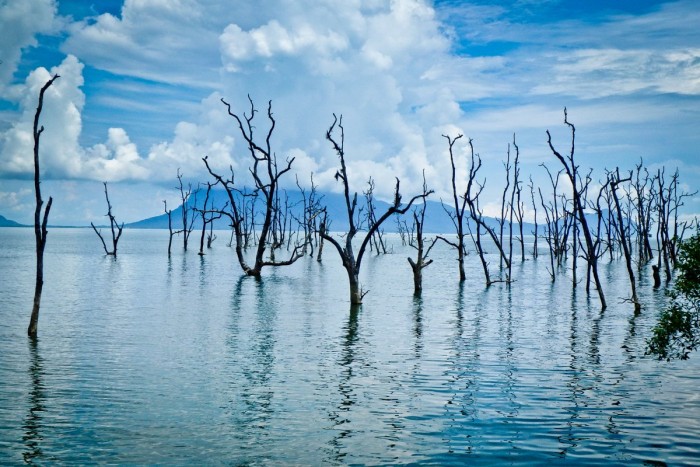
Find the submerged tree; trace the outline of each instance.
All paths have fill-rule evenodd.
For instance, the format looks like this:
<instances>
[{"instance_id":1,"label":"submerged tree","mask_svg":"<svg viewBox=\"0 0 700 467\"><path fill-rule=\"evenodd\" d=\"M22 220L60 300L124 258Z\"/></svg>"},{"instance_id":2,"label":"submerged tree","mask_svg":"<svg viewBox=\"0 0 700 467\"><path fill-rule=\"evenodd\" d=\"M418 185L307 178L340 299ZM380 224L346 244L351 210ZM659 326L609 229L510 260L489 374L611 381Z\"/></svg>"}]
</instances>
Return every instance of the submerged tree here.
<instances>
[{"instance_id":1,"label":"submerged tree","mask_svg":"<svg viewBox=\"0 0 700 467\"><path fill-rule=\"evenodd\" d=\"M363 291L359 283L359 275L363 256L372 237L385 221L395 214L403 214L408 211L415 201L419 199L425 199L432 191L422 193L413 197L405 207L401 206L400 182L397 177L394 193L394 198L391 205L368 229L356 255L354 251L353 240L359 231L356 218L357 198L356 191L351 199L348 176L345 162L344 143L344 129L342 123L342 115L339 119L334 113L334 120L326 133L326 138L332 145L339 158L341 167L335 174L336 180L341 180L343 184L343 190L349 227L345 237L344 246L326 230L324 223L321 228L321 236L335 247L338 252L348 276L350 292L350 305L359 305L368 291ZM337 126L340 133L339 140L333 135Z\"/></svg>"},{"instance_id":2,"label":"submerged tree","mask_svg":"<svg viewBox=\"0 0 700 467\"><path fill-rule=\"evenodd\" d=\"M32 311L28 328L28 336L32 338L36 338L38 330L38 322L41 298L43 287L43 255L45 248L47 237L47 223L49 214L52 204L52 198L50 196L43 214L43 220L41 213L43 202L40 187L40 170L39 157L40 137L44 130L43 124L39 129L39 120L43 105L43 100L45 92L59 76L56 74L41 88L33 125L33 135L34 145L33 149L34 169L34 181L36 204L34 218L34 227L36 246L36 273L35 290Z\"/></svg>"},{"instance_id":3,"label":"submerged tree","mask_svg":"<svg viewBox=\"0 0 700 467\"><path fill-rule=\"evenodd\" d=\"M199 213L202 220L202 228L200 238L200 243L198 255L202 256L205 254L204 251L205 236L207 236L207 227L209 227L209 233L207 239L207 247L211 249L211 244L216 237L213 233L213 226L214 220L220 219L222 217L221 210L215 210L213 206L213 200L210 209L207 209L209 202L212 185L211 183L207 182L207 188L203 205L201 209L193 208Z\"/></svg>"},{"instance_id":4,"label":"submerged tree","mask_svg":"<svg viewBox=\"0 0 700 467\"><path fill-rule=\"evenodd\" d=\"M279 206L276 202L280 178L291 169L294 157L287 159L281 170L278 164L276 155L271 148L271 139L276 123L272 113L272 103L268 102L267 115L270 125L264 141L259 144L255 139L253 121L257 112L251 98L247 97L250 104L250 114L239 115L232 112L230 104L222 99L228 110L228 114L236 120L241 134L247 145L253 164L250 172L254 180L256 193L261 193L264 204L264 217L256 250L253 266L248 265L243 255L244 233L244 217L239 208L236 193L232 167L230 179L225 179L211 169L206 156L203 160L209 172L214 178L217 184L221 184L228 194L231 211L220 211L231 219L236 239L236 252L240 266L247 275L259 277L263 268L267 266L279 266L290 265L303 256L300 245L295 246L287 260L279 261L272 259L266 259L265 254L270 247L274 247L271 230L275 221L275 213Z\"/></svg>"},{"instance_id":5,"label":"submerged tree","mask_svg":"<svg viewBox=\"0 0 700 467\"><path fill-rule=\"evenodd\" d=\"M619 234L622 239L622 245L632 293L631 300L634 305L635 314L641 312L641 304L638 299L636 289L636 282L632 262L631 252L628 243L624 239L626 238L625 231L625 223L623 219L622 209L617 191L618 186L622 183L631 181L631 175L623 179L620 178L619 169L614 173L610 175L610 186L615 205L615 209L617 216L617 225Z\"/></svg>"},{"instance_id":6,"label":"submerged tree","mask_svg":"<svg viewBox=\"0 0 700 467\"><path fill-rule=\"evenodd\" d=\"M459 281L462 282L466 280L466 275L464 267L464 259L466 254L466 250L464 242L466 235L464 218L466 206L466 194L460 195L457 190L456 179L456 167L454 155L454 144L464 136L460 134L453 138L447 135L442 136L448 140L448 148L451 165L451 175L452 203L449 210L442 202L443 208L450 218L455 229L456 237L456 242L453 242L443 237L438 237L457 250L458 258Z\"/></svg>"},{"instance_id":7,"label":"submerged tree","mask_svg":"<svg viewBox=\"0 0 700 467\"><path fill-rule=\"evenodd\" d=\"M574 159L575 149L575 126L568 121L567 111L565 107L564 112L564 122L569 128L571 132L571 144L569 153L566 158L554 148L552 144L551 135L547 129L547 141L550 149L563 166L566 174L571 184L573 193L573 207L574 221L578 223L584 236L587 250L585 254L586 259L594 280L601 304L601 309L605 310L607 307L605 298L598 272L598 265L594 242L592 237L584 211L585 205L585 193L590 182L590 177L583 183ZM577 242L577 238L574 238L574 242Z\"/></svg>"},{"instance_id":8,"label":"submerged tree","mask_svg":"<svg viewBox=\"0 0 700 467\"><path fill-rule=\"evenodd\" d=\"M109 199L107 187L107 183L103 181L105 195L108 211L106 215L109 219L112 239L112 250L110 251L107 247L106 243L101 233L91 221L92 228L98 236L103 246L106 255L117 257L117 248L118 242L122 234L124 222L120 226L112 212L112 206Z\"/></svg>"},{"instance_id":9,"label":"submerged tree","mask_svg":"<svg viewBox=\"0 0 700 467\"><path fill-rule=\"evenodd\" d=\"M500 255L500 259L505 265L507 270L510 271L510 260L505 254L502 244L499 237L493 228L486 223L480 203L480 196L485 186L485 182L479 183L477 179L478 172L482 165L482 161L479 155L475 153L473 145L473 140L469 139L468 143L470 151L471 160L468 179L467 189L464 196L464 199L469 208L470 216L475 225L476 232L472 231L469 224L469 230L482 265L487 287L497 282L502 282L502 280L493 280L490 275L488 264L485 257L485 250L481 242L482 232L484 232L490 236ZM511 279L509 273L505 281L509 283Z\"/></svg>"},{"instance_id":10,"label":"submerged tree","mask_svg":"<svg viewBox=\"0 0 700 467\"><path fill-rule=\"evenodd\" d=\"M172 225L172 210L168 209L166 200L163 200L164 206L164 211L167 216L168 222L169 237L168 248L168 256L172 255L171 254L172 242L173 236L181 232L181 230L173 230Z\"/></svg>"},{"instance_id":11,"label":"submerged tree","mask_svg":"<svg viewBox=\"0 0 700 467\"><path fill-rule=\"evenodd\" d=\"M182 228L180 231L183 235L183 249L187 252L189 237L194 227L194 223L196 215L197 197L199 189L198 187L194 192L194 201L191 208L189 205L190 198L192 195L192 186L190 182L185 190L185 188L182 180L182 174L178 167L177 174L178 184L181 200L181 212Z\"/></svg>"},{"instance_id":12,"label":"submerged tree","mask_svg":"<svg viewBox=\"0 0 700 467\"><path fill-rule=\"evenodd\" d=\"M439 238L436 237L431 241L429 246L426 249L423 232L425 221L426 205L425 200L420 207L414 208L413 215L414 222L413 224L415 236L411 236L409 242L410 246L416 249L416 259L409 257L407 259L412 269L414 281L414 295L419 297L422 293L422 270L431 264L433 260L428 258L431 250ZM428 193L425 177L425 173L423 173L423 192Z\"/></svg>"}]
</instances>

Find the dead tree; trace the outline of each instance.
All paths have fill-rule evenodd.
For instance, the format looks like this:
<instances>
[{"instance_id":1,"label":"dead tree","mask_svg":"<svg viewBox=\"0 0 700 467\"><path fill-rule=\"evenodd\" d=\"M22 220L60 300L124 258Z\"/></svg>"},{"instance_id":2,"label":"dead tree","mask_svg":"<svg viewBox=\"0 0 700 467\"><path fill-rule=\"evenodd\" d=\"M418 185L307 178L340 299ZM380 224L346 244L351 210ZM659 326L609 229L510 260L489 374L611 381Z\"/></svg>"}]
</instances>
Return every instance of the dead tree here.
<instances>
[{"instance_id":1,"label":"dead tree","mask_svg":"<svg viewBox=\"0 0 700 467\"><path fill-rule=\"evenodd\" d=\"M627 241L624 240L625 236L625 224L623 221L623 216L617 189L620 184L631 180L631 175L624 179L620 179L619 169L617 169L615 173L609 175L611 190L615 206L617 216L619 233L621 238L623 238L622 245L631 288L632 295L631 300L634 305L635 314L638 314L641 310L641 304L638 299L636 289L636 282L632 263L631 252Z\"/></svg>"},{"instance_id":2,"label":"dead tree","mask_svg":"<svg viewBox=\"0 0 700 467\"><path fill-rule=\"evenodd\" d=\"M221 210L216 210L212 205L210 209L206 209L209 201L212 184L207 181L207 188L203 205L202 204L202 209L194 208L199 213L202 220L202 227L200 239L200 246L198 255L203 256L204 254L204 244L207 228L209 225L210 230L207 242L207 247L211 249L211 244L214 239L213 231L211 229L213 225L213 221L222 217Z\"/></svg>"},{"instance_id":3,"label":"dead tree","mask_svg":"<svg viewBox=\"0 0 700 467\"><path fill-rule=\"evenodd\" d=\"M366 216L366 223L369 229L377 222L375 202L374 201L374 195L375 183L371 176L368 181L368 190L362 193L365 195L366 207L367 211ZM370 240L370 250L375 249L377 254L381 253L386 254L387 250L383 235L383 231L380 229L376 229Z\"/></svg>"},{"instance_id":4,"label":"dead tree","mask_svg":"<svg viewBox=\"0 0 700 467\"><path fill-rule=\"evenodd\" d=\"M653 250L649 239L651 230L651 214L653 210L652 203L654 198L653 193L653 180L650 179L648 170L643 165L642 159L636 166L635 180L632 186L635 194L637 235L637 243L639 262L639 267L653 258ZM642 170L645 175L642 177Z\"/></svg>"},{"instance_id":5,"label":"dead tree","mask_svg":"<svg viewBox=\"0 0 700 467\"><path fill-rule=\"evenodd\" d=\"M487 287L496 282L503 282L500 280L492 280L488 268L488 264L485 258L485 252L481 243L482 229L490 236L500 254L500 259L505 265L507 270L510 271L510 262L505 253L499 238L493 228L485 222L479 199L486 182L479 183L476 178L482 163L480 156L474 152L473 141L470 139L468 143L470 148L471 160L467 189L464 196L464 199L469 208L470 216L471 220L475 222L476 233L474 234L469 223L468 228L473 240L483 268ZM505 282L510 282L510 275L508 275Z\"/></svg>"},{"instance_id":6,"label":"dead tree","mask_svg":"<svg viewBox=\"0 0 700 467\"><path fill-rule=\"evenodd\" d=\"M538 187L539 196L545 215L545 226L544 228L545 232L544 239L548 246L550 262L550 267L549 271L552 282L556 282L555 267L555 256L557 247L555 241L555 235L558 230L554 219L553 219L555 210L553 204L548 205L545 203L541 188Z\"/></svg>"},{"instance_id":7,"label":"dead tree","mask_svg":"<svg viewBox=\"0 0 700 467\"><path fill-rule=\"evenodd\" d=\"M43 99L46 91L60 76L56 74L41 88L37 107L34 118L33 129L33 135L34 145L33 149L34 167L34 183L36 203L34 218L34 228L36 248L36 273L35 288L32 311L28 328L28 336L33 339L37 338L38 328L38 322L41 298L43 287L43 258L47 237L47 225L49 213L52 205L52 198L50 196L42 217L42 212L43 201L40 188L40 168L39 159L40 137L44 130L43 125L39 128L39 120L43 105Z\"/></svg>"},{"instance_id":8,"label":"dead tree","mask_svg":"<svg viewBox=\"0 0 700 467\"><path fill-rule=\"evenodd\" d=\"M574 222L578 223L585 238L587 251L586 258L592 273L601 304L601 309L605 310L607 307L604 294L598 272L597 261L597 257L595 254L595 247L584 211L584 206L581 202L588 184L582 184L578 172L578 167L575 163L574 159L575 149L575 126L568 121L567 112L566 107L564 110L564 123L570 128L571 134L571 144L569 154L567 158L561 155L554 147L551 140L551 134L546 130L548 146L555 156L562 164L572 186L573 198Z\"/></svg>"},{"instance_id":9,"label":"dead tree","mask_svg":"<svg viewBox=\"0 0 700 467\"><path fill-rule=\"evenodd\" d=\"M169 239L168 246L168 256L171 256L172 240L174 235L179 234L181 230L174 231L172 227L172 210L168 209L166 200L163 200L164 206L164 211L167 216L168 220Z\"/></svg>"},{"instance_id":10,"label":"dead tree","mask_svg":"<svg viewBox=\"0 0 700 467\"><path fill-rule=\"evenodd\" d=\"M524 204L522 200L522 182L520 179L520 172L519 149L516 143L514 134L513 141L513 145L515 149L514 168L513 195L511 195L511 214L514 215L518 224L519 234L518 240L519 239L521 254L521 262L525 262L524 228L523 224L524 220ZM511 251L512 249L512 216L511 218Z\"/></svg>"},{"instance_id":11,"label":"dead tree","mask_svg":"<svg viewBox=\"0 0 700 467\"><path fill-rule=\"evenodd\" d=\"M356 191L351 199L348 176L346 168L344 148L344 129L342 123L342 115L339 119L334 113L334 120L326 133L326 138L332 145L339 158L341 167L335 174L335 179L343 182L343 190L349 225L348 231L345 235L344 246L328 232L323 223L320 234L323 238L335 247L341 259L348 276L349 283L350 301L352 306L359 305L368 291L362 290L359 281L359 275L364 254L372 237L385 221L395 214L403 214L408 211L415 201L419 199L425 199L433 190L414 196L405 207L401 206L401 196L397 177L393 202L387 210L368 230L360 244L358 252L354 253L353 240L358 232L358 227L356 223L357 193ZM340 138L338 141L334 135L336 126L340 132Z\"/></svg>"},{"instance_id":12,"label":"dead tree","mask_svg":"<svg viewBox=\"0 0 700 467\"><path fill-rule=\"evenodd\" d=\"M243 243L242 220L234 194L233 169L231 179L225 180L219 175L212 171L205 156L203 160L209 172L215 179L217 184L221 184L226 189L233 211L220 211L231 218L236 238L236 251L240 266L248 276L260 277L262 269L267 266L279 266L290 265L303 256L300 245L295 246L287 260L279 261L272 259L266 259L265 254L271 246L270 232L272 225L280 178L286 173L290 171L294 158L288 159L281 169L278 165L276 156L271 147L271 138L274 131L276 122L273 116L271 100L268 102L267 115L270 125L264 141L258 144L255 140L253 121L257 112L251 99L248 95L250 106L250 115L243 113L242 117L232 112L230 104L221 98L221 102L227 107L228 114L236 120L241 134L247 145L249 154L253 161L253 166L249 169L254 181L256 191L261 194L265 206L264 217L257 246L253 265L249 266L245 260L242 250Z\"/></svg>"},{"instance_id":13,"label":"dead tree","mask_svg":"<svg viewBox=\"0 0 700 467\"><path fill-rule=\"evenodd\" d=\"M589 201L589 208L595 212L597 220L596 225L596 230L594 244L595 255L599 260L605 253L605 249L601 248L604 243L604 237L601 231L603 227L607 230L607 236L610 237L610 222L606 223L605 219L602 201L604 200L608 212L611 212L609 199L610 195L610 179L609 177L599 190L595 203ZM591 272L590 267L587 267L586 282L586 292L590 294Z\"/></svg>"},{"instance_id":14,"label":"dead tree","mask_svg":"<svg viewBox=\"0 0 700 467\"><path fill-rule=\"evenodd\" d=\"M112 212L112 207L108 196L107 183L103 181L105 195L108 211L106 215L109 219L112 239L112 251L109 250L103 237L100 230L99 231L91 221L91 226L101 241L106 255L117 257L117 248L118 242L122 234L124 222L120 226Z\"/></svg>"},{"instance_id":15,"label":"dead tree","mask_svg":"<svg viewBox=\"0 0 700 467\"><path fill-rule=\"evenodd\" d=\"M556 260L557 265L561 265L566 249L565 233L567 230L567 225L564 219L566 210L564 206L560 206L560 201L565 205L565 198L558 193L559 177L563 172L563 170L558 171L555 177L546 165L541 164L548 174L552 188L552 201L548 203L544 202L541 189L538 189L542 206L547 218L547 234L549 239L547 242L550 247L551 257Z\"/></svg>"},{"instance_id":16,"label":"dead tree","mask_svg":"<svg viewBox=\"0 0 700 467\"><path fill-rule=\"evenodd\" d=\"M423 231L425 220L426 204L424 201L420 208L414 208L413 215L414 222L415 240L410 242L410 246L416 249L417 254L415 260L409 256L407 259L413 272L414 286L414 295L419 297L422 293L422 270L431 264L433 260L428 258L431 250L438 240L437 237L432 240L426 249L423 235ZM423 173L423 193L428 193L425 177L425 173Z\"/></svg>"},{"instance_id":17,"label":"dead tree","mask_svg":"<svg viewBox=\"0 0 700 467\"><path fill-rule=\"evenodd\" d=\"M672 214L673 218L673 233L670 237L670 255L674 269L677 263L677 250L679 245L683 238L683 234L688 226L688 222L679 222L679 208L684 205L683 199L695 196L698 192L697 190L691 193L684 192L679 194L679 171L677 168L671 180L669 199L669 209L668 207L669 218L667 225L671 224L670 219ZM679 229L683 231L679 235Z\"/></svg>"},{"instance_id":18,"label":"dead tree","mask_svg":"<svg viewBox=\"0 0 700 467\"><path fill-rule=\"evenodd\" d=\"M199 190L199 186L194 192L194 201L191 208L189 205L189 201L192 194L192 185L188 184L187 190L184 187L182 179L182 175L178 167L177 173L177 177L179 184L178 188L180 192L181 200L181 212L182 228L180 231L183 235L183 249L187 252L189 237L194 227L195 211L197 204L197 194Z\"/></svg>"},{"instance_id":19,"label":"dead tree","mask_svg":"<svg viewBox=\"0 0 700 467\"><path fill-rule=\"evenodd\" d=\"M671 188L666 186L665 179L665 167L658 170L656 177L655 177L658 184L657 201L657 211L658 215L657 222L657 241L659 252L657 267L660 269L663 261L666 283L670 282L672 278L670 263L671 240L669 236L670 209L669 207L671 196Z\"/></svg>"},{"instance_id":20,"label":"dead tree","mask_svg":"<svg viewBox=\"0 0 700 467\"><path fill-rule=\"evenodd\" d=\"M306 189L301 186L297 176L296 184L302 196L301 203L302 210L301 217L293 216L303 230L304 242L303 240L302 254L309 252L310 256L314 256L314 234L319 230L316 226L318 217L322 215L324 211L321 205L322 196L318 197L317 189L313 177L313 173L310 178L311 186L308 194Z\"/></svg>"},{"instance_id":21,"label":"dead tree","mask_svg":"<svg viewBox=\"0 0 700 467\"><path fill-rule=\"evenodd\" d=\"M499 223L499 242L503 245L503 236L506 219L506 212L509 211L512 215L512 204L507 204L506 201L507 196L510 186L510 181L511 165L510 161L511 153L510 144L508 144L507 155L507 161L503 164L506 172L506 183L502 193L501 204L500 217L498 221ZM512 226L510 227L511 239L511 251L512 249ZM503 266L503 260L501 257L500 264L501 269ZM512 251L508 254L512 256ZM510 269L507 274L510 275Z\"/></svg>"},{"instance_id":22,"label":"dead tree","mask_svg":"<svg viewBox=\"0 0 700 467\"><path fill-rule=\"evenodd\" d=\"M328 219L327 208L324 207L320 216L319 233L329 231L330 223ZM324 243L324 239L322 235L319 235L318 245L317 262L321 262L322 258Z\"/></svg>"},{"instance_id":23,"label":"dead tree","mask_svg":"<svg viewBox=\"0 0 700 467\"><path fill-rule=\"evenodd\" d=\"M534 231L532 231L534 236L533 253L533 258L538 259L538 228L537 205L534 195L534 184L531 175L529 178L530 182L529 185L534 216ZM521 229L522 227L522 220L521 222Z\"/></svg>"},{"instance_id":24,"label":"dead tree","mask_svg":"<svg viewBox=\"0 0 700 467\"><path fill-rule=\"evenodd\" d=\"M459 281L462 282L466 280L466 276L464 266L464 260L466 253L464 241L466 235L464 221L464 217L466 206L466 193L461 196L462 199L460 203L460 196L457 190L456 181L456 168L453 149L454 144L464 136L460 134L453 138L447 135L441 135L448 140L448 147L451 165L451 170L452 206L448 209L445 204L441 201L443 208L450 218L455 228L457 238L455 242L450 241L443 237L438 237L457 250L458 254Z\"/></svg>"}]
</instances>

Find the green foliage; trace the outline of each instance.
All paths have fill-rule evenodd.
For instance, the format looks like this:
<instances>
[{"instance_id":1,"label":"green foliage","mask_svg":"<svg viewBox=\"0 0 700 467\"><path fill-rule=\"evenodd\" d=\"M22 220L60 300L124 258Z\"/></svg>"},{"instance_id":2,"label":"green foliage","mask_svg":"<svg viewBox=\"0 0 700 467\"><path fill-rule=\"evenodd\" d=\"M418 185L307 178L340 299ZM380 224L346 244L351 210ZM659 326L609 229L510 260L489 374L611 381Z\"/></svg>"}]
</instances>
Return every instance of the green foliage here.
<instances>
[{"instance_id":1,"label":"green foliage","mask_svg":"<svg viewBox=\"0 0 700 467\"><path fill-rule=\"evenodd\" d=\"M668 308L662 312L659 321L652 331L652 336L648 343L647 354L655 355L660 359L687 359L690 352L700 347L700 232L680 244L679 251L676 280L673 290L669 292L671 302Z\"/></svg>"},{"instance_id":2,"label":"green foliage","mask_svg":"<svg viewBox=\"0 0 700 467\"><path fill-rule=\"evenodd\" d=\"M678 275L675 286L676 291L688 299L697 301L700 297L700 232L686 241L682 242L680 246L677 267Z\"/></svg>"}]
</instances>

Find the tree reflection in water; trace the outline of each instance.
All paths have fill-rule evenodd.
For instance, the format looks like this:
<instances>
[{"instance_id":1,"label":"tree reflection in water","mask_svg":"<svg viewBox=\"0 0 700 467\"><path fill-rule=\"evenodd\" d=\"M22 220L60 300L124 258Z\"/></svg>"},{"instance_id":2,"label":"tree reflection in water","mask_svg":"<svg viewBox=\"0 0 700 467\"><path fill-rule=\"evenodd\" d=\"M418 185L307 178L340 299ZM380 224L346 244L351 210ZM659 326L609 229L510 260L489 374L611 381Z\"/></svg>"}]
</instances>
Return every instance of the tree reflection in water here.
<instances>
[{"instance_id":1,"label":"tree reflection in water","mask_svg":"<svg viewBox=\"0 0 700 467\"><path fill-rule=\"evenodd\" d=\"M29 377L31 381L31 387L28 396L28 404L29 410L23 426L24 430L23 440L26 446L23 456L25 462L31 464L43 458L42 443L43 439L42 432L42 421L46 397L44 383L44 379L43 360L39 353L37 337L29 340L30 365L28 371Z\"/></svg>"}]
</instances>

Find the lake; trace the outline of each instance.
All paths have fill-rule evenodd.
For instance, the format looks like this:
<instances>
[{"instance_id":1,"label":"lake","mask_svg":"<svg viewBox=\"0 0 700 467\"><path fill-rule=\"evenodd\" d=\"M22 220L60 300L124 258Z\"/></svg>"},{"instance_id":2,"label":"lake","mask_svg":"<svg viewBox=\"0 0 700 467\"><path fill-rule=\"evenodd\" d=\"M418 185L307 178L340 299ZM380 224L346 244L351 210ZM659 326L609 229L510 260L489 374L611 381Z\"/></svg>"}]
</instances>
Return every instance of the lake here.
<instances>
[{"instance_id":1,"label":"lake","mask_svg":"<svg viewBox=\"0 0 700 467\"><path fill-rule=\"evenodd\" d=\"M700 355L693 353L689 361L660 362L644 355L646 340L666 300L662 290L653 290L649 272L640 278L641 315L634 317L632 304L622 302L629 289L624 260L600 266L609 308L601 314L596 294L587 297L583 283L572 289L570 272L562 271L552 284L546 256L514 262L514 284L485 287L478 256L467 256L467 281L459 285L454 251L441 244L431 254L435 262L424 271L424 297L415 300L407 257L415 253L391 235L394 254L365 257L361 279L369 293L359 311L350 313L347 280L336 252L327 243L322 264L307 256L290 267L264 270L262 280L242 276L224 231L205 257L199 257L194 233L187 254L176 237L171 258L167 256L167 230L124 230L117 260L105 256L95 233L87 229L50 229L45 259L45 282L37 342L33 345L26 336L33 294L35 260L33 230L0 228L0 464L202 464L265 465L418 464L452 465L565 463L569 464L694 465L700 464ZM494 272L498 256L490 255Z\"/></svg>"}]
</instances>

